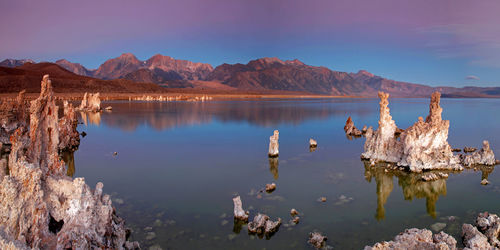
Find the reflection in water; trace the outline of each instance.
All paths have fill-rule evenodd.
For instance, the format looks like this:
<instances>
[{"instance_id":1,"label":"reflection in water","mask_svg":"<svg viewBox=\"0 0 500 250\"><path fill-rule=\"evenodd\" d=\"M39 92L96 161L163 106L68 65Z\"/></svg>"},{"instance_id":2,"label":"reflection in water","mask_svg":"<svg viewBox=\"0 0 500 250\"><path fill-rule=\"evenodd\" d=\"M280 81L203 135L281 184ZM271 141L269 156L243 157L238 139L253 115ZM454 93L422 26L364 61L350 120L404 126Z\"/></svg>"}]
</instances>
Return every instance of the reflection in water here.
<instances>
[{"instance_id":1,"label":"reflection in water","mask_svg":"<svg viewBox=\"0 0 500 250\"><path fill-rule=\"evenodd\" d=\"M233 232L237 234L239 234L241 232L242 228L245 224L247 224L246 222L236 219L234 219L233 226Z\"/></svg>"},{"instance_id":2,"label":"reflection in water","mask_svg":"<svg viewBox=\"0 0 500 250\"><path fill-rule=\"evenodd\" d=\"M481 177L481 181L486 179L487 181L489 174L491 174L493 172L494 168L494 166L480 166L479 169L482 173Z\"/></svg>"},{"instance_id":3,"label":"reflection in water","mask_svg":"<svg viewBox=\"0 0 500 250\"><path fill-rule=\"evenodd\" d=\"M391 170L386 172L386 168L380 164L371 167L369 161L363 161L365 169L365 179L369 182L371 182L372 177L375 178L377 189L377 208L375 218L380 220L385 218L385 210L384 206L393 189L393 176L398 177L398 185L402 187L404 198L406 200L411 200L415 198L419 199L424 198L426 199L426 210L429 215L435 218L436 216L436 203L440 195L446 195L447 190L446 185L446 179L440 179L432 181L422 181L422 173L411 173L399 170Z\"/></svg>"},{"instance_id":4,"label":"reflection in water","mask_svg":"<svg viewBox=\"0 0 500 250\"><path fill-rule=\"evenodd\" d=\"M101 122L101 113L99 112L80 112L81 117L83 122L85 126L88 126L88 124L91 124L99 126Z\"/></svg>"},{"instance_id":5,"label":"reflection in water","mask_svg":"<svg viewBox=\"0 0 500 250\"><path fill-rule=\"evenodd\" d=\"M272 174L275 180L278 180L279 175L279 171L278 168L279 164L278 157L270 157L269 160L269 166L270 171Z\"/></svg>"},{"instance_id":6,"label":"reflection in water","mask_svg":"<svg viewBox=\"0 0 500 250\"><path fill-rule=\"evenodd\" d=\"M67 176L72 177L74 176L75 172L75 166L74 155L74 151L63 151L62 153L61 151L61 156L66 165L67 169Z\"/></svg>"},{"instance_id":7,"label":"reflection in water","mask_svg":"<svg viewBox=\"0 0 500 250\"><path fill-rule=\"evenodd\" d=\"M99 125L102 117L102 122L108 126L117 127L126 131L134 131L140 126L145 124L157 130L162 130L189 125L197 125L211 122L215 119L222 122L235 122L244 121L253 124L266 127L273 126L284 123L289 124L299 124L305 121L316 119L327 119L334 115L344 117L346 112L345 109L340 109L333 103L330 105L290 105L295 101L288 101L284 100L278 101L240 101L187 102L112 102L108 103L113 109L113 113L81 113L83 122L87 125L87 116L90 123ZM370 114L377 110L359 108L348 112L355 114ZM327 100L334 103L336 100Z\"/></svg>"}]
</instances>

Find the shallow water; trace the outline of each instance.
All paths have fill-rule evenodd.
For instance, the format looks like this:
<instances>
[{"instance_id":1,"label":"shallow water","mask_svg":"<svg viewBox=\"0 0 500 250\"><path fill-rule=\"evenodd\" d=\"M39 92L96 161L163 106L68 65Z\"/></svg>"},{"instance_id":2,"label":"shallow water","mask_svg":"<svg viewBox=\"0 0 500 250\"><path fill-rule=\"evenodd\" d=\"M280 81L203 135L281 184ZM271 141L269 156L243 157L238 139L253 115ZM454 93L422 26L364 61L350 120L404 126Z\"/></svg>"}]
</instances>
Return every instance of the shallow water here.
<instances>
[{"instance_id":1,"label":"shallow water","mask_svg":"<svg viewBox=\"0 0 500 250\"><path fill-rule=\"evenodd\" d=\"M382 240L389 240L407 227L425 228L437 222L447 223L444 231L459 238L462 223L471 223L478 212L485 211L500 213L500 171L491 169L467 170L461 173L452 173L448 179L422 183L417 176L402 172L385 173L382 169L365 166L359 157L363 150L364 138L348 140L342 131L346 119L350 114L359 129L365 124L378 127L378 99L340 99L288 100L215 101L207 102L105 102L102 106L113 106L113 111L99 114L82 114L81 119L85 121L78 129L87 133L74 157L74 163L69 170L76 177L84 177L89 185L94 186L99 181L104 183L104 192L110 194L120 216L124 217L129 227L133 229L132 240L138 240L143 248L159 246L164 249L231 249L235 248L256 249L311 248L307 243L309 231L318 230L328 235L328 245L343 249L358 249ZM450 120L449 141L452 147L474 146L480 148L483 139L488 139L496 155L500 156L499 112L500 99L442 99L443 118ZM232 215L233 207L232 198L241 194L244 209L250 209L250 219L258 212L266 213L273 219L280 217L284 222L277 233L269 238L249 235L245 226L234 225ZM391 114L399 127L406 128L428 113L428 99L390 99ZM280 157L275 160L268 160L267 153L269 138L275 128L280 130ZM299 224L293 226L289 212L292 207L301 212ZM271 182L277 183L277 190L270 194L258 192ZM318 141L318 149L310 153L308 142L311 137ZM480 185L481 179L487 177L491 184L486 186ZM326 203L317 202L318 197L327 197Z\"/></svg>"}]
</instances>

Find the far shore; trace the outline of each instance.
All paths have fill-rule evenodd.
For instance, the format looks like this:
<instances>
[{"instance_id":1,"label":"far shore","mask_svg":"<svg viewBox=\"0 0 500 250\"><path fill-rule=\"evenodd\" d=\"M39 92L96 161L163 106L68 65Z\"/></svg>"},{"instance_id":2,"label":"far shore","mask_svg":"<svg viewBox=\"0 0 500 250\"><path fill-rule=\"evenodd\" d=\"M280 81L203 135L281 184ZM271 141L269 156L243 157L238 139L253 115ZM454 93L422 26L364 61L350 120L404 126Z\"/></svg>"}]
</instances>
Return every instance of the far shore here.
<instances>
[{"instance_id":1,"label":"far shore","mask_svg":"<svg viewBox=\"0 0 500 250\"><path fill-rule=\"evenodd\" d=\"M324 95L285 93L287 94L281 94L241 93L202 93L170 92L163 93L100 93L100 98L102 101L113 100L134 100L145 96L149 96L153 98L166 97L179 97L180 100L187 100L193 98L205 96L211 97L212 100L233 99L280 99L289 98L296 99L329 98L365 98L358 96L342 96ZM54 93L55 97L62 100L81 100L85 93ZM4 100L7 99L13 99L17 97L18 93L0 93L0 99ZM29 99L34 99L39 96L39 93L26 93L25 97Z\"/></svg>"}]
</instances>

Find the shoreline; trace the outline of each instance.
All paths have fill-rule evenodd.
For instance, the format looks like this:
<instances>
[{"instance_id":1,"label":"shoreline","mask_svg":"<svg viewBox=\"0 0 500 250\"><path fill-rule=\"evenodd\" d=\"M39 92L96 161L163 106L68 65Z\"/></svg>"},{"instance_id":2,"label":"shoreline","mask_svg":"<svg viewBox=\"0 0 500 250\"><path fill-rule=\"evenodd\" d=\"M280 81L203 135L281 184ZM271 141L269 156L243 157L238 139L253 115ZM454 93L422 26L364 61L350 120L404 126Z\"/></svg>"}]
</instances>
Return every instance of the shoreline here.
<instances>
[{"instance_id":1,"label":"shoreline","mask_svg":"<svg viewBox=\"0 0 500 250\"><path fill-rule=\"evenodd\" d=\"M285 99L283 98L292 99L325 99L348 98L369 98L371 97L351 96L335 96L325 95L303 94L276 94L238 93L196 93L174 92L166 92L164 93L100 93L100 98L102 101L119 100L127 100L145 97L159 98L162 97L179 97L179 100L185 100L198 97L208 96L215 100L234 99L234 100L257 99ZM55 98L63 100L81 100L85 93L54 93ZM18 93L0 93L0 100L12 100L17 97ZM25 96L28 99L36 99L40 93L26 93ZM157 99L152 101L158 101Z\"/></svg>"}]
</instances>

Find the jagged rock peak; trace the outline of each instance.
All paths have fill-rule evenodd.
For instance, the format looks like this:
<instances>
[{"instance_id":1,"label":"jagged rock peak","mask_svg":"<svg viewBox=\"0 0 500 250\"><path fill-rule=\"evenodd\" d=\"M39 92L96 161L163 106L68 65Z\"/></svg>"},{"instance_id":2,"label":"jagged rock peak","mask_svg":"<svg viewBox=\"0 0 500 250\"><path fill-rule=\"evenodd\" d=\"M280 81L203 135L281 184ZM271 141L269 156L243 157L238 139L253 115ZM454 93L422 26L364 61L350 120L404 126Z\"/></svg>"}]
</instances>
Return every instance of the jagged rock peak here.
<instances>
[{"instance_id":1,"label":"jagged rock peak","mask_svg":"<svg viewBox=\"0 0 500 250\"><path fill-rule=\"evenodd\" d=\"M434 124L435 123L440 123L442 120L441 113L442 115L442 109L439 104L440 104L440 100L441 94L438 92L434 92L431 96L431 100L429 108L429 114L426 119L426 122Z\"/></svg>"},{"instance_id":2,"label":"jagged rock peak","mask_svg":"<svg viewBox=\"0 0 500 250\"><path fill-rule=\"evenodd\" d=\"M42 89L40 96L31 102L29 134L26 127L21 124L10 137L12 145L9 157L9 173L0 179L0 249L136 249L140 246L136 243L127 241L127 234L123 219L116 216L109 195L103 194L103 183L97 183L94 191L86 184L83 178L72 179L64 174L64 164L60 157L58 145L61 125L67 125L71 130L72 124L60 124L67 122L74 122L73 119L57 119L58 112L55 103L49 77L45 75L41 83ZM65 114L70 118L74 113L69 107Z\"/></svg>"}]
</instances>

